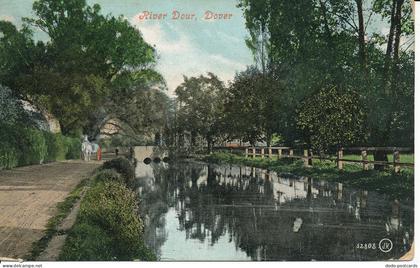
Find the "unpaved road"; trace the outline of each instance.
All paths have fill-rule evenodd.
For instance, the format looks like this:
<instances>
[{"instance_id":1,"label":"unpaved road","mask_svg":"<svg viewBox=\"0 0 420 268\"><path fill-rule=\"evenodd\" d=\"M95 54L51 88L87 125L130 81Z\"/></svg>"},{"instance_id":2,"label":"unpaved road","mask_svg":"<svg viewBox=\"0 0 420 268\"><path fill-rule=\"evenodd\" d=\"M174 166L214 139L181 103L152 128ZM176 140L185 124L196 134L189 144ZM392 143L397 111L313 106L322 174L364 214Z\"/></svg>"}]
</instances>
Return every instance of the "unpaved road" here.
<instances>
[{"instance_id":1,"label":"unpaved road","mask_svg":"<svg viewBox=\"0 0 420 268\"><path fill-rule=\"evenodd\" d=\"M31 249L32 243L38 240L43 236L43 232L48 221L56 212L55 208L58 203L64 200L67 195L74 189L81 180L85 178L96 168L102 163L98 161L85 162L78 160L73 160L40 165L28 166L5 171L0 171L0 257L21 258L27 254Z\"/></svg>"}]
</instances>

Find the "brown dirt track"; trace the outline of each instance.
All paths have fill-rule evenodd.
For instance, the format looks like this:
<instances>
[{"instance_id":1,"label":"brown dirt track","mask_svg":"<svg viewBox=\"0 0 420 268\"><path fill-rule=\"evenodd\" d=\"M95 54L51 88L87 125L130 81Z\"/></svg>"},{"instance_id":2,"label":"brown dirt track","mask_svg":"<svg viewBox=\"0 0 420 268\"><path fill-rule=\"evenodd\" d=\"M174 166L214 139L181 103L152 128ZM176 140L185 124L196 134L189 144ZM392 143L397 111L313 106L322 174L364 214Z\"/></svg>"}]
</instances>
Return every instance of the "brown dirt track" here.
<instances>
[{"instance_id":1,"label":"brown dirt track","mask_svg":"<svg viewBox=\"0 0 420 268\"><path fill-rule=\"evenodd\" d=\"M76 187L81 180L85 178L96 168L102 163L99 161L94 161L86 162L78 160L72 161L64 161L47 164L22 167L11 170L0 171L0 258L4 257L15 258L23 258L31 249L32 243L38 240L43 236L43 232L48 221L56 212L56 205L65 199L68 194Z\"/></svg>"}]
</instances>

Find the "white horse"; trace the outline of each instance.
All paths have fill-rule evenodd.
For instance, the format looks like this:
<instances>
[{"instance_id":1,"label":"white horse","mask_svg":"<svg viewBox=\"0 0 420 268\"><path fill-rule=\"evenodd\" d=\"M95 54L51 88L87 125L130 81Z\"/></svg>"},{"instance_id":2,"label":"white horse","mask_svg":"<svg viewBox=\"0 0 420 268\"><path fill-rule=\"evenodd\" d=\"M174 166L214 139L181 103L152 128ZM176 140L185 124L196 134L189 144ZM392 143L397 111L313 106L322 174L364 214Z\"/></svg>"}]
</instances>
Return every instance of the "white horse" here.
<instances>
[{"instance_id":1,"label":"white horse","mask_svg":"<svg viewBox=\"0 0 420 268\"><path fill-rule=\"evenodd\" d=\"M90 161L91 159L91 155L93 151L93 147L91 143L89 141L87 137L86 135L82 144L81 149L83 156L84 161Z\"/></svg>"}]
</instances>

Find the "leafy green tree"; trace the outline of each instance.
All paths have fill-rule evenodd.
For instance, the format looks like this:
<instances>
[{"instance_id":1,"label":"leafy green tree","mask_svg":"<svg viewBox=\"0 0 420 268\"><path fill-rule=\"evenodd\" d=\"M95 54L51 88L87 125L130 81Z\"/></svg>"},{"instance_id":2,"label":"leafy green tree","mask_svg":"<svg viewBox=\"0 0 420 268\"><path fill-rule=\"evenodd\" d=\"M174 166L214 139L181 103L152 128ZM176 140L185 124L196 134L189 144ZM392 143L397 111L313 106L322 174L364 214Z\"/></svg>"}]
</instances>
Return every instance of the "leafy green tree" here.
<instances>
[{"instance_id":1,"label":"leafy green tree","mask_svg":"<svg viewBox=\"0 0 420 268\"><path fill-rule=\"evenodd\" d=\"M169 123L170 113L169 107L171 101L164 91L166 88L163 78L160 74L152 70L145 70L145 71L134 73L126 73L114 81L114 90L105 104L102 119L97 121L104 123L109 119L118 119L119 123L115 126L124 131L117 133L135 140L139 143L151 143L155 135L160 137Z\"/></svg>"},{"instance_id":2,"label":"leafy green tree","mask_svg":"<svg viewBox=\"0 0 420 268\"><path fill-rule=\"evenodd\" d=\"M178 108L177 114L178 132L182 133L186 131L190 132L193 140L198 135L205 138L207 142L208 152L211 152L215 139L220 136L222 132L221 130L223 118L223 104L225 87L222 81L217 76L212 73L209 73L205 76L201 75L197 77L184 77L184 82L177 87L175 91L177 96Z\"/></svg>"},{"instance_id":3,"label":"leafy green tree","mask_svg":"<svg viewBox=\"0 0 420 268\"><path fill-rule=\"evenodd\" d=\"M140 32L121 16L101 15L100 6L96 4L92 6L87 5L85 0L56 1L52 0L39 0L34 2L33 9L35 16L31 18L24 18L26 24L41 30L47 34L49 38L48 42L38 42L35 46L28 25L18 32L13 25L4 22L0 23L0 30L3 36L0 40L0 57L8 59L8 64L1 66L0 73L1 82L29 101L48 110L59 119L63 132L68 133L80 130L89 131L89 127L94 124L91 120L100 107L112 96L115 89L113 81L125 73L138 72L152 69L156 61L155 50L145 42Z\"/></svg>"},{"instance_id":4,"label":"leafy green tree","mask_svg":"<svg viewBox=\"0 0 420 268\"><path fill-rule=\"evenodd\" d=\"M297 119L294 115L294 111L301 106L302 101L313 95L320 88L325 88L330 85L334 85L338 88L353 88L361 97L361 103L366 109L366 132L368 136L368 143L373 146L388 146L404 144L412 147L414 90L413 69L413 53L410 48L413 35L413 23L410 1L404 0L374 0L370 1L356 0L352 1L340 0L301 0L295 1L241 0L238 5L243 11L250 37L246 42L254 53L259 51L260 58L264 55L269 76L282 85L273 96L282 96L277 100L273 100L279 117L276 132L282 135L287 143L291 143L303 137L300 130L296 126ZM372 27L372 20L389 22L389 34L383 34ZM382 152L374 156L376 160L384 160L386 154ZM408 40L403 49L401 41L403 37ZM399 137L409 138L404 142Z\"/></svg>"},{"instance_id":5,"label":"leafy green tree","mask_svg":"<svg viewBox=\"0 0 420 268\"><path fill-rule=\"evenodd\" d=\"M236 138L255 144L256 142L266 140L270 145L271 136L275 129L274 126L278 119L275 108L272 104L276 99L276 92L274 91L275 81L269 81L267 76L254 67L250 67L245 71L237 74L234 80L230 85L227 91L224 109L225 116L224 125L224 129L229 135L231 139Z\"/></svg>"},{"instance_id":6,"label":"leafy green tree","mask_svg":"<svg viewBox=\"0 0 420 268\"><path fill-rule=\"evenodd\" d=\"M303 131L306 140L310 147L321 152L362 142L364 139L364 124L366 115L361 102L360 97L357 93L349 90L338 90L335 86L322 89L314 95L309 97L303 102L301 107L298 111L297 124L298 128Z\"/></svg>"}]
</instances>

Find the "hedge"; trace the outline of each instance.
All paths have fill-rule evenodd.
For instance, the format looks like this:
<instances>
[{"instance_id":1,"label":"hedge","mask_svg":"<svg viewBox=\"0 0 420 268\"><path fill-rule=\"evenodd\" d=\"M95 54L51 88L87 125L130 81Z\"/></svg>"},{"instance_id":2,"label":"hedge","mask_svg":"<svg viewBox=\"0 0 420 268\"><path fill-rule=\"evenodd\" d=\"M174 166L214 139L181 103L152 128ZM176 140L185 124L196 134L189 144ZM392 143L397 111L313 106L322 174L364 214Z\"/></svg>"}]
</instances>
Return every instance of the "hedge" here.
<instances>
[{"instance_id":1,"label":"hedge","mask_svg":"<svg viewBox=\"0 0 420 268\"><path fill-rule=\"evenodd\" d=\"M75 225L71 229L60 254L59 260L66 261L123 261L138 260L149 261L156 260L156 256L146 247L143 238L143 223L139 216L138 197L132 189L127 184L133 166L121 159L114 161L109 161L105 163L102 169L98 169L97 173L93 177L91 186L87 191L81 202L80 208Z\"/></svg>"},{"instance_id":2,"label":"hedge","mask_svg":"<svg viewBox=\"0 0 420 268\"><path fill-rule=\"evenodd\" d=\"M129 188L134 189L136 186L135 173L134 168L128 159L123 157L119 157L105 162L102 167L102 169L106 170L108 169L112 169L119 173L124 178L125 182L125 183Z\"/></svg>"},{"instance_id":3,"label":"hedge","mask_svg":"<svg viewBox=\"0 0 420 268\"><path fill-rule=\"evenodd\" d=\"M79 158L81 143L79 139L64 136L60 134L55 134L33 128L20 125L12 125L0 123L0 169L10 169L14 167L55 161L59 160Z\"/></svg>"}]
</instances>

